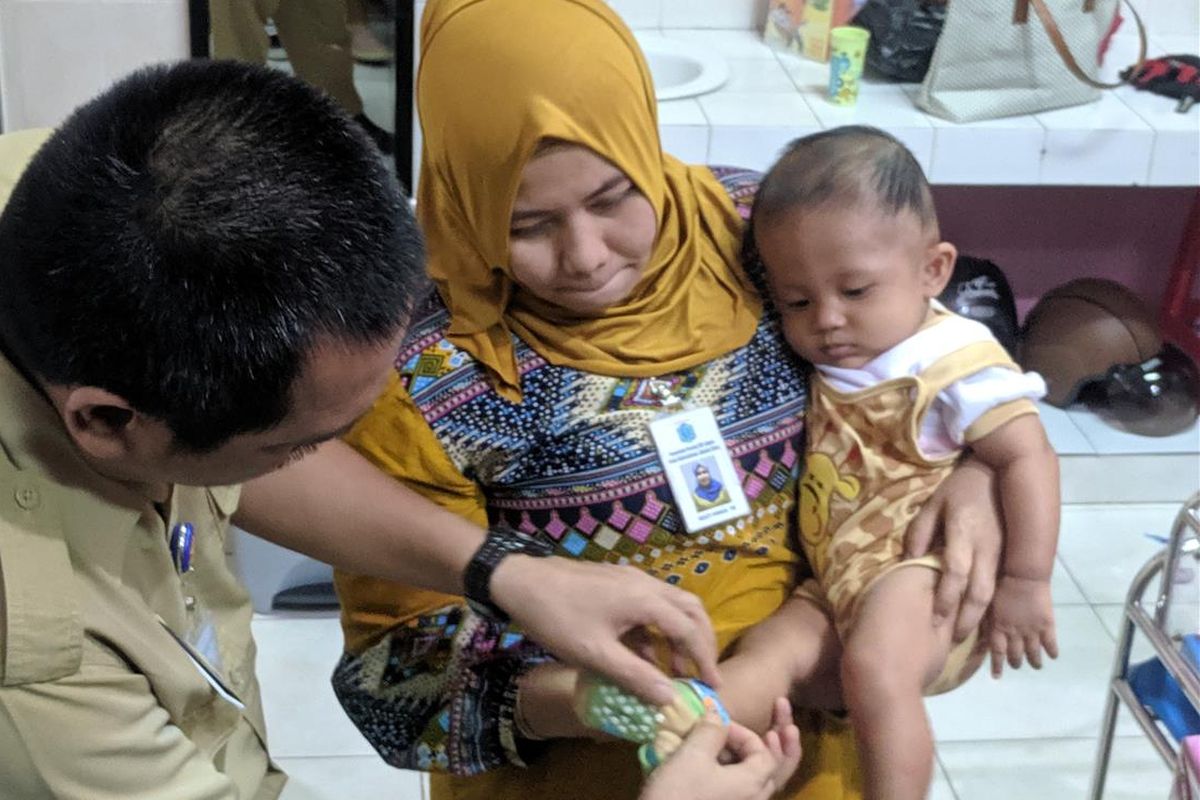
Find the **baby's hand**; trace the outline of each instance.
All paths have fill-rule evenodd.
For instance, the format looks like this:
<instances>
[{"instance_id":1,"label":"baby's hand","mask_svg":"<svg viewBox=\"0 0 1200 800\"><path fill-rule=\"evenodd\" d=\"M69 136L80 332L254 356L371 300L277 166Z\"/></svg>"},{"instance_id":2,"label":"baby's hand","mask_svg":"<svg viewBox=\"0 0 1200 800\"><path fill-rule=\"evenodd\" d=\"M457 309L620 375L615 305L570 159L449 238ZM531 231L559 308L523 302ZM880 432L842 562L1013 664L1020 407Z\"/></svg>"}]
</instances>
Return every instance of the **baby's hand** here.
<instances>
[{"instance_id":1,"label":"baby's hand","mask_svg":"<svg viewBox=\"0 0 1200 800\"><path fill-rule=\"evenodd\" d=\"M1005 659L1014 670L1026 660L1036 669L1042 668L1042 649L1052 658L1057 658L1058 652L1049 579L1041 580L1000 576L990 614L988 633L993 677L1000 677Z\"/></svg>"}]
</instances>

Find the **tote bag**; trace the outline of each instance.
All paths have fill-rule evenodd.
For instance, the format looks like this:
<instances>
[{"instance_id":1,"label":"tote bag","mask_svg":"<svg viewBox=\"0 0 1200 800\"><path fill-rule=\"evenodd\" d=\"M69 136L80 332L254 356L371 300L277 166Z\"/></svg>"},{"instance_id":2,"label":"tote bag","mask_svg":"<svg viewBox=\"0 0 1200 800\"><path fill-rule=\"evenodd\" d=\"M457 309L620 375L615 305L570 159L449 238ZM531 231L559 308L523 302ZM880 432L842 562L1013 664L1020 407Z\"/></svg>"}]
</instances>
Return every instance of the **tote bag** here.
<instances>
[{"instance_id":1,"label":"tote bag","mask_svg":"<svg viewBox=\"0 0 1200 800\"><path fill-rule=\"evenodd\" d=\"M1096 81L1099 45L1111 26L1120 0L949 0L947 18L916 100L918 106L931 113L958 123L1039 112L1098 100L1101 90L1122 84ZM1146 43L1144 27L1134 8L1130 7L1142 41L1138 64L1144 59Z\"/></svg>"}]
</instances>

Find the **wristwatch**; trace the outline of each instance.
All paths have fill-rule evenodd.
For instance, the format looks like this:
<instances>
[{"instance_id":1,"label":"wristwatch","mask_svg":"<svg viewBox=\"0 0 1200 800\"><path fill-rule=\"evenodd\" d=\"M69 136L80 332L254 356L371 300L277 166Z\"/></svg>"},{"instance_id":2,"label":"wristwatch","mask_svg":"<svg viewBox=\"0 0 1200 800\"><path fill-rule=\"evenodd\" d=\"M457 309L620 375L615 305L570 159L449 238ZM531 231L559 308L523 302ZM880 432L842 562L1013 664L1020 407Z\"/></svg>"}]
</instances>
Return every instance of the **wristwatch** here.
<instances>
[{"instance_id":1,"label":"wristwatch","mask_svg":"<svg viewBox=\"0 0 1200 800\"><path fill-rule=\"evenodd\" d=\"M536 557L547 557L553 554L554 547L551 542L525 534L503 524L490 526L485 539L464 570L464 588L466 601L471 610L491 621L506 623L510 621L510 616L491 599L490 582L495 569L503 559L512 554L521 554Z\"/></svg>"}]
</instances>

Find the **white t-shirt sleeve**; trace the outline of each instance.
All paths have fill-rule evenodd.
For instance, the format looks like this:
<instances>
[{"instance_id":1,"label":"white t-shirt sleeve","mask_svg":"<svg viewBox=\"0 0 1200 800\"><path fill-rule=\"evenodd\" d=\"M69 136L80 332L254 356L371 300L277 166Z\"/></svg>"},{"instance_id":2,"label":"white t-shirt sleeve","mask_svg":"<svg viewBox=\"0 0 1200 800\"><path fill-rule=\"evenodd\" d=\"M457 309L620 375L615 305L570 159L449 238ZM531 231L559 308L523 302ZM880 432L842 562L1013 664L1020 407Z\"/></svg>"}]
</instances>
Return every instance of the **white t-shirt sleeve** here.
<instances>
[{"instance_id":1,"label":"white t-shirt sleeve","mask_svg":"<svg viewBox=\"0 0 1200 800\"><path fill-rule=\"evenodd\" d=\"M963 446L966 432L983 414L1004 403L1023 398L1035 401L1045 396L1047 387L1041 376L1033 372L1022 373L1002 367L988 367L958 381L939 393L922 421L919 443L922 452L934 456L951 452Z\"/></svg>"}]
</instances>

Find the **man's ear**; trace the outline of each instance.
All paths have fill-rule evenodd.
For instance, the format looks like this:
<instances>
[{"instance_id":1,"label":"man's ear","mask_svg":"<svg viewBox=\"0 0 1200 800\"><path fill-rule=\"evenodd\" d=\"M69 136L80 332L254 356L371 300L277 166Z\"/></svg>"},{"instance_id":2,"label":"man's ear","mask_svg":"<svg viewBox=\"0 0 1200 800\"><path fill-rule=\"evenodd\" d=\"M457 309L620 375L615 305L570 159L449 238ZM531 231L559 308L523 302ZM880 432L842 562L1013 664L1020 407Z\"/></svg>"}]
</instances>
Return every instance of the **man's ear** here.
<instances>
[{"instance_id":1,"label":"man's ear","mask_svg":"<svg viewBox=\"0 0 1200 800\"><path fill-rule=\"evenodd\" d=\"M957 253L956 247L948 242L942 241L933 245L928 249L925 262L922 268L922 280L927 298L931 299L937 297L944 290L952 275Z\"/></svg>"},{"instance_id":2,"label":"man's ear","mask_svg":"<svg viewBox=\"0 0 1200 800\"><path fill-rule=\"evenodd\" d=\"M78 447L95 460L110 461L128 458L139 449L137 442L139 425L144 425L146 418L135 411L127 400L106 390L91 386L79 386L54 391L61 416L68 431Z\"/></svg>"}]
</instances>

